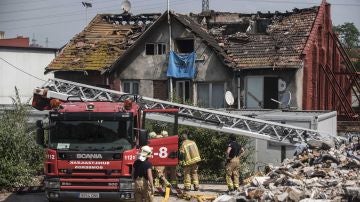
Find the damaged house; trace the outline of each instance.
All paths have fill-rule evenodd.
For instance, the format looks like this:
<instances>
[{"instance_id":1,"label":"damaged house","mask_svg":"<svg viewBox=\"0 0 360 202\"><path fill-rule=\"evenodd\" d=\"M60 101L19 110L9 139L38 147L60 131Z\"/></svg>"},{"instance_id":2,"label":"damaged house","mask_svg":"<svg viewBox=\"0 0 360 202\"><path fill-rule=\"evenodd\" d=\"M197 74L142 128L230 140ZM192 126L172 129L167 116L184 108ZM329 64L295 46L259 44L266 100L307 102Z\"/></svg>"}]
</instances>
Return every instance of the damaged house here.
<instances>
[{"instance_id":1,"label":"damaged house","mask_svg":"<svg viewBox=\"0 0 360 202\"><path fill-rule=\"evenodd\" d=\"M303 9L295 9L290 12L261 13L249 14L216 12L212 11L198 14L183 15L174 13L132 15L128 13L118 14L98 14L80 33L73 37L46 69L46 73L53 72L56 78L109 88L129 93L166 100L173 98L178 101L208 108L228 108L224 97L225 91L230 91L235 99L232 108L245 109L277 109L281 108L305 110L336 110L342 119L352 120L357 118L351 106L351 92L355 88L360 89L358 81L351 76L353 69L333 31L330 14L330 5L323 1L321 6ZM291 146L275 145L262 140L256 140L256 162L266 162L275 159L279 162L293 154ZM314 126L321 118L317 112L307 113L302 117L295 111L290 111L286 123L296 119L304 121L311 115L310 127ZM336 133L336 120L330 119L335 121L323 123L328 129Z\"/></svg>"},{"instance_id":2,"label":"damaged house","mask_svg":"<svg viewBox=\"0 0 360 202\"><path fill-rule=\"evenodd\" d=\"M175 97L182 102L190 102L202 107L217 108L229 107L225 104L224 93L230 90L235 98L234 107L241 109L267 109L290 108L305 110L337 110L344 119L352 119L357 116L351 107L351 91L359 87L358 82L351 75L353 71L340 44L332 30L330 11L330 5L323 1L319 7L296 9L290 12L261 13L249 14L214 12L214 11L198 14L183 15L170 12L170 19L167 13L131 15L127 13L117 15L111 14L98 14L83 31L75 36L46 68L46 72L54 72L55 77L88 84L108 87L112 89L165 100ZM192 54L192 67L195 73L184 77L169 76L168 67L172 53L178 56L188 56Z\"/></svg>"}]
</instances>

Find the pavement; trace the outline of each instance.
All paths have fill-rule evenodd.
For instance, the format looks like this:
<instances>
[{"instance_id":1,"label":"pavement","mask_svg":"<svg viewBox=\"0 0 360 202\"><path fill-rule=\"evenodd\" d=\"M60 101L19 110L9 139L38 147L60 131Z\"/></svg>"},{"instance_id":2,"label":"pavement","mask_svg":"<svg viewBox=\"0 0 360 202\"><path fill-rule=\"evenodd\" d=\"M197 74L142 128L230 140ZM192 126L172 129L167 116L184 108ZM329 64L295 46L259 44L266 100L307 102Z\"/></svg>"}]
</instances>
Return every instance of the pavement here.
<instances>
[{"instance_id":1,"label":"pavement","mask_svg":"<svg viewBox=\"0 0 360 202\"><path fill-rule=\"evenodd\" d=\"M39 192L41 193L29 193L25 194L7 193L0 193L0 202L47 202L44 192ZM214 184L201 184L200 187L199 191L194 191L186 192L190 195L212 195L217 196L222 194L226 192L228 186L224 185ZM173 195L172 194L168 201L169 202L184 202L189 200L181 199ZM161 202L164 198L164 196L156 195L154 199L155 202ZM182 188L181 184L179 188Z\"/></svg>"}]
</instances>

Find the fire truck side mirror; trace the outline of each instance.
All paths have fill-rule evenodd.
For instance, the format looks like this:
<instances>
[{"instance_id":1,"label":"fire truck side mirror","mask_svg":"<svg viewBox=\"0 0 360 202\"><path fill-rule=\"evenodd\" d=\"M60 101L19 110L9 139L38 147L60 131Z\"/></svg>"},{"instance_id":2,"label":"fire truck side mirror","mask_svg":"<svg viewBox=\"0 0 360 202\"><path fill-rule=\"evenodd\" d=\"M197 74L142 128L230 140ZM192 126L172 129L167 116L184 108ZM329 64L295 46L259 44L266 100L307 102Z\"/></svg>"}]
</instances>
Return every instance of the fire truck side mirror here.
<instances>
[{"instance_id":1,"label":"fire truck side mirror","mask_svg":"<svg viewBox=\"0 0 360 202\"><path fill-rule=\"evenodd\" d=\"M140 130L139 131L139 146L141 147L148 144L148 131L146 130L142 129Z\"/></svg>"},{"instance_id":2,"label":"fire truck side mirror","mask_svg":"<svg viewBox=\"0 0 360 202\"><path fill-rule=\"evenodd\" d=\"M36 140L37 144L41 145L42 146L46 145L45 144L44 137L44 129L42 128L37 128L36 135Z\"/></svg>"}]
</instances>

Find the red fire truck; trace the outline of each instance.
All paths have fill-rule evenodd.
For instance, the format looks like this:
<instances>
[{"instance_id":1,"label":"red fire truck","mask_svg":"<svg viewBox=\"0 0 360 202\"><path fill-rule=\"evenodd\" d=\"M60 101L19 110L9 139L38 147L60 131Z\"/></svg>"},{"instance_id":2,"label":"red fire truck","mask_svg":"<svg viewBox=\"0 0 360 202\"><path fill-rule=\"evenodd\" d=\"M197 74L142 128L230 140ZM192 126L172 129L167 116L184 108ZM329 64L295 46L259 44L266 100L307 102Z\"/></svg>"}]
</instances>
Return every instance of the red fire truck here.
<instances>
[{"instance_id":1,"label":"red fire truck","mask_svg":"<svg viewBox=\"0 0 360 202\"><path fill-rule=\"evenodd\" d=\"M153 148L153 155L151 159L152 165L176 166L178 162L177 156L178 146L178 135L171 136L159 139L148 139L148 132L143 129L145 113L177 113L177 109L149 110L143 110L137 101L137 96L132 95L123 101L115 102L103 101L83 101L79 98L73 98L69 97L65 100L46 98L46 90L38 89L34 94L32 106L40 110L49 110L48 123L44 124L41 120L37 122L37 142L45 148L45 160L44 164L45 180L45 192L49 201L55 201L72 200L77 201L90 199L115 201L124 200L134 200L133 183L131 176L132 166L139 148L144 145L148 145Z\"/></svg>"}]
</instances>

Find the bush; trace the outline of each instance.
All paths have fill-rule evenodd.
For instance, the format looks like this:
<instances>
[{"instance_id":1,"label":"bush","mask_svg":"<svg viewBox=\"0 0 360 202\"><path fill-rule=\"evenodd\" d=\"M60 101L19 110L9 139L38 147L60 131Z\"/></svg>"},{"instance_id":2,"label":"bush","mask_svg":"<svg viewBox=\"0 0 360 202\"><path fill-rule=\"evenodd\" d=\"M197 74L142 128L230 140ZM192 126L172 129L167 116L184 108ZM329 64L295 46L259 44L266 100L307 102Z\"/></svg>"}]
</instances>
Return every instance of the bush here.
<instances>
[{"instance_id":1,"label":"bush","mask_svg":"<svg viewBox=\"0 0 360 202\"><path fill-rule=\"evenodd\" d=\"M226 157L225 153L228 146L229 140L229 134L224 133L202 128L188 127L181 126L179 130L180 131L187 129L190 133L189 139L191 139L197 143L202 160L199 165L199 173L202 180L225 180L225 165ZM253 148L249 145L250 139L246 137L241 136L237 136L237 142L245 148L245 152L241 159L241 167L248 167L251 163L251 156Z\"/></svg>"},{"instance_id":2,"label":"bush","mask_svg":"<svg viewBox=\"0 0 360 202\"><path fill-rule=\"evenodd\" d=\"M9 187L24 186L32 184L33 176L37 174L41 169L43 156L42 149L35 143L35 134L33 131L29 131L29 124L27 123L28 117L28 111L29 107L26 105L21 103L17 89L15 87L16 96L13 100L13 108L10 110L5 110L0 116L0 187L5 188Z\"/></svg>"}]
</instances>

